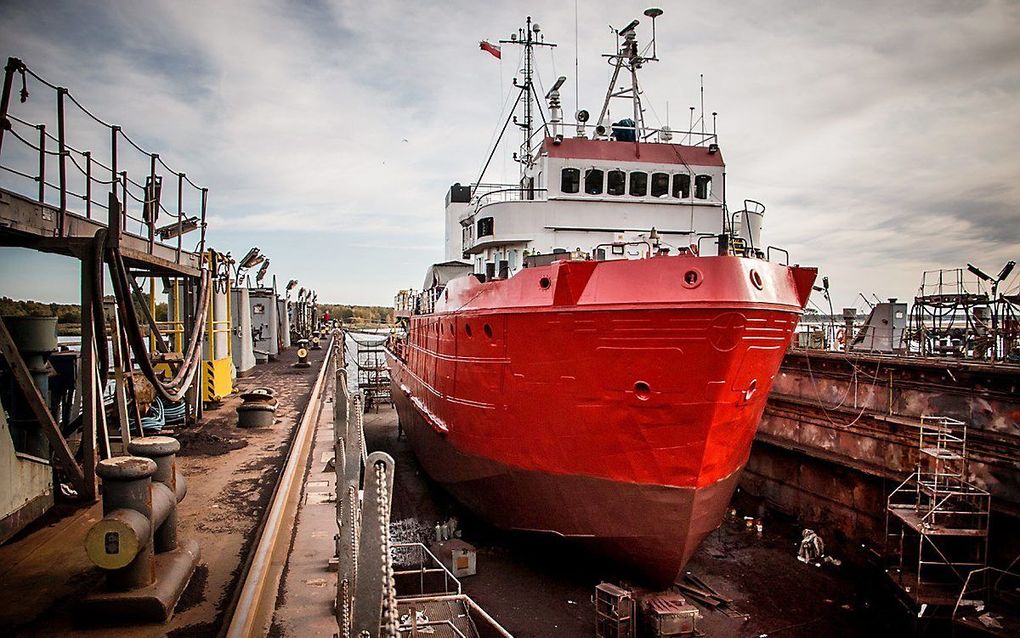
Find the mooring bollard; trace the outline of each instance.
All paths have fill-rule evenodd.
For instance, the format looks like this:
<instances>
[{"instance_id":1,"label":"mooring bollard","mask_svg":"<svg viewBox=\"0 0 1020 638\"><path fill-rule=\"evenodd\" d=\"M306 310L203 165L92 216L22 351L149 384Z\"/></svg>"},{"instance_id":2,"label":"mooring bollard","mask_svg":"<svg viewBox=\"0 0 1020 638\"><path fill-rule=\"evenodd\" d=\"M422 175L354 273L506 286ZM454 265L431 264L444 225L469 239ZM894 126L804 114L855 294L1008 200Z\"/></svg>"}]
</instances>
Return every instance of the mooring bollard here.
<instances>
[{"instance_id":1,"label":"mooring bollard","mask_svg":"<svg viewBox=\"0 0 1020 638\"><path fill-rule=\"evenodd\" d=\"M107 583L112 590L124 591L146 587L155 581L152 535L153 509L150 498L151 478L157 468L153 460L136 457L116 457L100 461L96 470L103 483L103 518L90 529L86 537L86 552L95 565L108 571Z\"/></svg>"},{"instance_id":2,"label":"mooring bollard","mask_svg":"<svg viewBox=\"0 0 1020 638\"><path fill-rule=\"evenodd\" d=\"M136 456L151 459L156 465L156 469L151 478L152 484L153 522L162 519L162 523L157 525L154 532L155 552L165 552L175 550L177 546L177 504L185 497L187 490L186 481L176 466L176 455L180 449L180 443L174 438L163 436L152 436L133 440L128 446L129 452ZM157 515L156 509L165 507L169 509L163 517L161 509Z\"/></svg>"},{"instance_id":3,"label":"mooring bollard","mask_svg":"<svg viewBox=\"0 0 1020 638\"><path fill-rule=\"evenodd\" d=\"M275 398L273 389L267 388L257 388L240 395L242 402L236 409L238 417L238 427L244 428L271 427L275 422L275 414L278 402Z\"/></svg>"},{"instance_id":4,"label":"mooring bollard","mask_svg":"<svg viewBox=\"0 0 1020 638\"><path fill-rule=\"evenodd\" d=\"M308 360L308 343L307 339L300 339L298 342L299 349L298 347L297 353L298 361L292 366L295 368L310 368L311 364Z\"/></svg>"},{"instance_id":5,"label":"mooring bollard","mask_svg":"<svg viewBox=\"0 0 1020 638\"><path fill-rule=\"evenodd\" d=\"M133 440L128 447L133 456L117 457L100 461L96 472L103 480L103 518L90 529L85 540L86 552L93 563L107 572L106 587L87 596L80 605L90 620L105 619L114 622L137 621L164 622L172 616L173 610L197 565L200 549L195 541L179 542L177 535L177 504L186 495L186 483L176 464L176 454L180 449L180 443L171 437L155 436Z\"/></svg>"}]
</instances>

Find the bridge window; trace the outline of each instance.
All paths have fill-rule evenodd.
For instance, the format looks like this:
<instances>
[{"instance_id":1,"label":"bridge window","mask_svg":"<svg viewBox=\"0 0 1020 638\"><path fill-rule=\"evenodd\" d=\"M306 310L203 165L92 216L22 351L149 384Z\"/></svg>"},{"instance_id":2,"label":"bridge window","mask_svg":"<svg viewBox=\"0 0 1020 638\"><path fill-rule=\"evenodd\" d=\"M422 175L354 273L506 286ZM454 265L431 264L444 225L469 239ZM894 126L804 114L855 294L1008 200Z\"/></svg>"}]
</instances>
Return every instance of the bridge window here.
<instances>
[{"instance_id":1,"label":"bridge window","mask_svg":"<svg viewBox=\"0 0 1020 638\"><path fill-rule=\"evenodd\" d=\"M478 219L477 226L477 231L478 237L492 236L494 229L493 219L492 217Z\"/></svg>"},{"instance_id":2,"label":"bridge window","mask_svg":"<svg viewBox=\"0 0 1020 638\"><path fill-rule=\"evenodd\" d=\"M579 189L580 175L580 170L576 168L563 168L561 172L561 191L564 193L578 193Z\"/></svg>"},{"instance_id":3,"label":"bridge window","mask_svg":"<svg viewBox=\"0 0 1020 638\"><path fill-rule=\"evenodd\" d=\"M698 175L695 179L695 198L700 199L708 199L711 195L712 191L711 187L712 179L711 175Z\"/></svg>"},{"instance_id":4,"label":"bridge window","mask_svg":"<svg viewBox=\"0 0 1020 638\"><path fill-rule=\"evenodd\" d=\"M619 170L613 170L608 172L607 177L607 194L612 195L622 195L625 193L626 185L626 173Z\"/></svg>"},{"instance_id":5,"label":"bridge window","mask_svg":"<svg viewBox=\"0 0 1020 638\"><path fill-rule=\"evenodd\" d=\"M672 196L676 198L683 198L685 199L690 197L690 174L675 174L673 177L673 181Z\"/></svg>"},{"instance_id":6,"label":"bridge window","mask_svg":"<svg viewBox=\"0 0 1020 638\"><path fill-rule=\"evenodd\" d=\"M585 173L585 193L592 195L602 194L604 186L604 174L602 170L592 168L594 169L587 169Z\"/></svg>"},{"instance_id":7,"label":"bridge window","mask_svg":"<svg viewBox=\"0 0 1020 638\"><path fill-rule=\"evenodd\" d=\"M648 178L648 174L644 172L632 172L630 175L630 190L629 192L631 196L643 197L647 194Z\"/></svg>"},{"instance_id":8,"label":"bridge window","mask_svg":"<svg viewBox=\"0 0 1020 638\"><path fill-rule=\"evenodd\" d=\"M653 173L651 180L651 197L664 197L669 194L670 176L665 173Z\"/></svg>"}]
</instances>

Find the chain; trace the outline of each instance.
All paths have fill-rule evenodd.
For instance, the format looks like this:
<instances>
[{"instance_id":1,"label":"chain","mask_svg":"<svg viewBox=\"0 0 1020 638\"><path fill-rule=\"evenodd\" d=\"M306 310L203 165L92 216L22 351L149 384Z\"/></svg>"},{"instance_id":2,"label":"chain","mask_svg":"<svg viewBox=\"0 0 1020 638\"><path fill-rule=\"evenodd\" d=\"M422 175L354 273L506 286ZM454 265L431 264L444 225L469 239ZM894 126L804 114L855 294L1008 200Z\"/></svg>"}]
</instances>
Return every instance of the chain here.
<instances>
[{"instance_id":1,"label":"chain","mask_svg":"<svg viewBox=\"0 0 1020 638\"><path fill-rule=\"evenodd\" d=\"M385 463L376 463L375 472L378 488L378 499L377 503L379 520L381 571L383 590L381 629L380 635L389 638L395 638L398 634L398 614L395 596L395 587L391 556L391 550L389 529L390 513L390 497Z\"/></svg>"},{"instance_id":2,"label":"chain","mask_svg":"<svg viewBox=\"0 0 1020 638\"><path fill-rule=\"evenodd\" d=\"M341 638L349 638L351 633L351 610L349 602L350 598L350 594L349 590L350 584L348 579L343 579L341 586L341 599L338 604L342 605L341 616Z\"/></svg>"},{"instance_id":3,"label":"chain","mask_svg":"<svg viewBox=\"0 0 1020 638\"><path fill-rule=\"evenodd\" d=\"M353 582L357 583L358 567L357 553L358 549L358 530L360 526L359 515L357 504L357 490L353 487L348 487L348 500L352 505L349 517L351 544L351 556L347 558L351 561L351 577Z\"/></svg>"}]
</instances>

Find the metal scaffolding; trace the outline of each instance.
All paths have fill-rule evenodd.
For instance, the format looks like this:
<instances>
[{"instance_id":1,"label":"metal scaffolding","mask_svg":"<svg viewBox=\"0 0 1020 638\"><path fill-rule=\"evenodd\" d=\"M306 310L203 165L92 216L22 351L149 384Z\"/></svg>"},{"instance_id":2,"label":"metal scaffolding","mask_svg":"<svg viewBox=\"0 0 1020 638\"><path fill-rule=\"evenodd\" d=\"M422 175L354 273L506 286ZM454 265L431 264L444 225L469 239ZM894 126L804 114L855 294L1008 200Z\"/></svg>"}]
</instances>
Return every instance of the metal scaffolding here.
<instances>
[{"instance_id":1,"label":"metal scaffolding","mask_svg":"<svg viewBox=\"0 0 1020 638\"><path fill-rule=\"evenodd\" d=\"M987 567L990 494L967 481L967 425L962 421L940 416L923 416L920 424L917 469L890 494L887 501L886 531L887 553L892 563L887 572L903 594L916 605L946 606L955 604L960 590L971 571Z\"/></svg>"},{"instance_id":2,"label":"metal scaffolding","mask_svg":"<svg viewBox=\"0 0 1020 638\"><path fill-rule=\"evenodd\" d=\"M355 345L356 349L353 358L357 373L357 389L365 398L364 408L366 412L370 409L378 410L379 405L392 403L390 391L390 379L385 357L385 335L362 335L373 338L356 338L352 332L345 333Z\"/></svg>"}]
</instances>

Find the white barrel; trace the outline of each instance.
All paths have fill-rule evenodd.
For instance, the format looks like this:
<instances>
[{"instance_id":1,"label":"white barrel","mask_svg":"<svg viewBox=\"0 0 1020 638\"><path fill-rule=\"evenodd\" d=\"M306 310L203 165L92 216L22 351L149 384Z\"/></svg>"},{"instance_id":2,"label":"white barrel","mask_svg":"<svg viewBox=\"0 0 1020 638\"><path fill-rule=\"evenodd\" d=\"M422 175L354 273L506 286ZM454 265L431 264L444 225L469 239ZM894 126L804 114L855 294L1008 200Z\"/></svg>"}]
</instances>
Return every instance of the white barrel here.
<instances>
[{"instance_id":1,"label":"white barrel","mask_svg":"<svg viewBox=\"0 0 1020 638\"><path fill-rule=\"evenodd\" d=\"M287 299L281 298L278 301L278 327L281 347L285 349L291 347L290 332L290 319L287 306L288 304Z\"/></svg>"},{"instance_id":2,"label":"white barrel","mask_svg":"<svg viewBox=\"0 0 1020 638\"><path fill-rule=\"evenodd\" d=\"M230 330L228 311L227 289L217 285L212 292L213 329L212 344L213 359L219 360L229 356L229 346Z\"/></svg>"}]
</instances>

